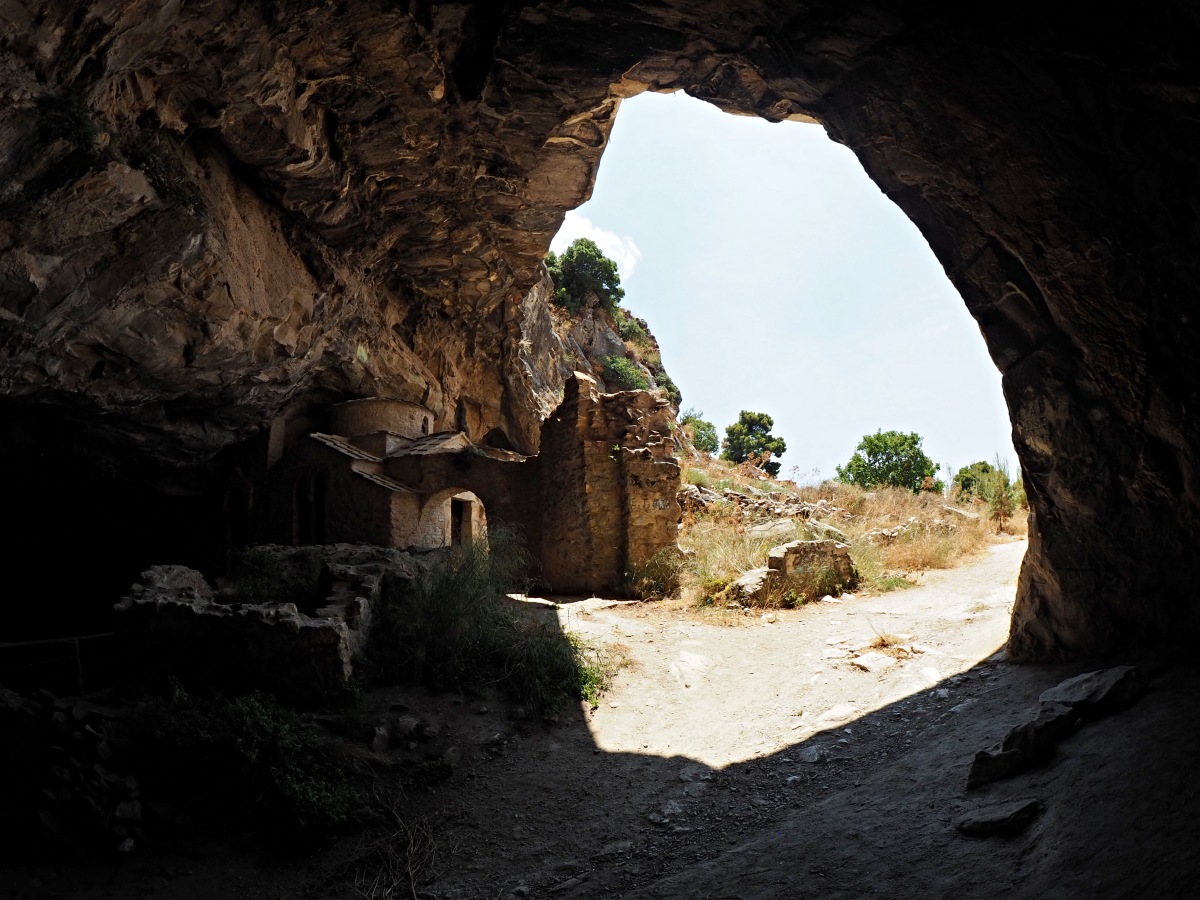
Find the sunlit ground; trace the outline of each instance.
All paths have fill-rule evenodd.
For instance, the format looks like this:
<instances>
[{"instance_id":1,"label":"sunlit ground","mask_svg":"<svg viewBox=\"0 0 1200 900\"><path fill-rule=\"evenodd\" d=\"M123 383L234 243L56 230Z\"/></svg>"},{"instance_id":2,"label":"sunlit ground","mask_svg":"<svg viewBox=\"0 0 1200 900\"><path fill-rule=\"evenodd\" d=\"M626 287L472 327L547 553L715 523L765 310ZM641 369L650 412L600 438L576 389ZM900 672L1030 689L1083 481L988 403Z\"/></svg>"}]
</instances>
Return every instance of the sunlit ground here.
<instances>
[{"instance_id":1,"label":"sunlit ground","mask_svg":"<svg viewBox=\"0 0 1200 900\"><path fill-rule=\"evenodd\" d=\"M606 752L686 757L716 769L777 753L825 730L851 728L860 717L935 687L994 655L1005 642L1024 541L993 545L979 561L955 570L926 573L923 586L869 598L845 596L840 603L815 603L779 614L770 624L757 612L735 624L716 624L699 615L681 615L654 604L630 604L596 598L560 604L556 612L561 627L628 660L586 723L598 748ZM852 660L885 634L899 643L893 664L884 672L863 672Z\"/></svg>"}]
</instances>

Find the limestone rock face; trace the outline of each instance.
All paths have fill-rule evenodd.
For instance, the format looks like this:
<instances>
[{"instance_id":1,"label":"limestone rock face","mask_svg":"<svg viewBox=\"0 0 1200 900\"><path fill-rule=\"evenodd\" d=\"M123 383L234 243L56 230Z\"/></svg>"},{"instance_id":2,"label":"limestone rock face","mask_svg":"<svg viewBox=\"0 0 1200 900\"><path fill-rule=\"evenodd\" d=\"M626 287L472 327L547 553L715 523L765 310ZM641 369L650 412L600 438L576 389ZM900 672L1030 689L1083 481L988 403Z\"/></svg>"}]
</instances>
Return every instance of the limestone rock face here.
<instances>
[{"instance_id":1,"label":"limestone rock face","mask_svg":"<svg viewBox=\"0 0 1200 900\"><path fill-rule=\"evenodd\" d=\"M521 450L535 450L538 418L554 406L561 366L528 341L538 334L540 260L565 211L586 200L621 97L682 88L727 110L777 120L815 118L856 153L876 182L918 224L977 319L1003 379L1034 517L1008 648L1014 658L1072 657L1187 635L1200 617L1198 446L1200 375L1196 312L1200 140L1197 19L1179 3L1125 13L1044 5L1034 16L1003 11L985 20L899 0L844 3L751 0L637 3L344 2L275 4L12 0L0 7L0 388L9 411L30 407L51 424L71 419L78 447L32 445L142 479L148 462L176 472L311 406L368 394L424 402L447 428L459 416ZM21 444L8 424L0 448Z\"/></svg>"}]
</instances>

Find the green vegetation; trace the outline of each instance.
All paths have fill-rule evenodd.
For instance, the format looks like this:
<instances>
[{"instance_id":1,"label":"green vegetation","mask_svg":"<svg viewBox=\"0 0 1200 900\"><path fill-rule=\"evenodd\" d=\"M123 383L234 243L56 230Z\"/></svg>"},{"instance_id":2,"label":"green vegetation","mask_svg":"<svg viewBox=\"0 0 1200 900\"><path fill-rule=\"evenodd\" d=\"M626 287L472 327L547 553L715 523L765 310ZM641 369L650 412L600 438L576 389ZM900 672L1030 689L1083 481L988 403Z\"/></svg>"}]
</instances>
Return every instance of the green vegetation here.
<instances>
[{"instance_id":1,"label":"green vegetation","mask_svg":"<svg viewBox=\"0 0 1200 900\"><path fill-rule=\"evenodd\" d=\"M703 419L703 412L690 407L682 412L679 424L685 428L695 449L705 454L712 455L718 451L719 447L718 435L715 427L712 423Z\"/></svg>"},{"instance_id":2,"label":"green vegetation","mask_svg":"<svg viewBox=\"0 0 1200 900\"><path fill-rule=\"evenodd\" d=\"M594 671L597 652L571 636L564 636L555 625L534 620L506 600L505 593L529 589L532 559L515 534L499 525L489 528L489 546L455 550L416 581L399 578L385 579L384 596L362 667L369 682L380 684L412 680L445 689L476 690L492 684L535 713L549 715L571 699L584 697L597 677Z\"/></svg>"},{"instance_id":3,"label":"green vegetation","mask_svg":"<svg viewBox=\"0 0 1200 900\"><path fill-rule=\"evenodd\" d=\"M773 436L770 432L774 425L773 418L767 414L742 410L738 422L728 426L723 444L722 458L737 463L749 461L772 477L777 476L782 466L771 458L782 455L786 450L786 444L783 438Z\"/></svg>"},{"instance_id":4,"label":"green vegetation","mask_svg":"<svg viewBox=\"0 0 1200 900\"><path fill-rule=\"evenodd\" d=\"M634 317L626 310L619 307L612 312L612 318L618 334L625 341L637 344L649 342L650 336L643 321Z\"/></svg>"},{"instance_id":5,"label":"green vegetation","mask_svg":"<svg viewBox=\"0 0 1200 900\"><path fill-rule=\"evenodd\" d=\"M657 371L652 370L656 382L658 386L665 394L673 406L678 407L681 402L682 398L681 392L670 377L665 370L660 367Z\"/></svg>"},{"instance_id":6,"label":"green vegetation","mask_svg":"<svg viewBox=\"0 0 1200 900\"><path fill-rule=\"evenodd\" d=\"M615 330L626 345L628 358L609 356L600 361L606 383L614 390L649 390L652 384L640 367L649 372L655 386L664 392L671 403L678 409L682 398L680 390L663 367L659 350L644 321L619 306L624 294L615 262L605 256L594 242L583 237L573 242L561 257L551 252L544 260L555 287L553 302L575 316L593 302L607 313Z\"/></svg>"},{"instance_id":7,"label":"green vegetation","mask_svg":"<svg viewBox=\"0 0 1200 900\"><path fill-rule=\"evenodd\" d=\"M610 389L619 391L630 390L648 390L650 386L650 381L642 370L635 364L624 357L614 356L604 357L602 364L603 368L602 373L606 383Z\"/></svg>"},{"instance_id":8,"label":"green vegetation","mask_svg":"<svg viewBox=\"0 0 1200 900\"><path fill-rule=\"evenodd\" d=\"M1015 482L1011 482L1007 462L997 455L993 465L982 460L959 470L952 483L952 495L958 498L987 503L992 518L997 524L998 530L1003 531L1018 507L1028 507L1022 478L1018 477Z\"/></svg>"},{"instance_id":9,"label":"green vegetation","mask_svg":"<svg viewBox=\"0 0 1200 900\"><path fill-rule=\"evenodd\" d=\"M918 434L893 431L878 431L873 435L865 435L847 465L836 469L838 480L867 489L880 485L888 485L908 489L916 493L924 487L938 491L938 483L933 479L938 468L921 449L922 439Z\"/></svg>"},{"instance_id":10,"label":"green vegetation","mask_svg":"<svg viewBox=\"0 0 1200 900\"><path fill-rule=\"evenodd\" d=\"M224 826L268 827L280 837L319 838L348 823L358 799L344 764L332 754L315 730L268 695L258 693L234 699L192 697L175 681L168 697L144 700L131 722L132 746L142 756L140 769L147 792L170 798L203 820L219 822Z\"/></svg>"},{"instance_id":11,"label":"green vegetation","mask_svg":"<svg viewBox=\"0 0 1200 900\"><path fill-rule=\"evenodd\" d=\"M748 570L765 565L770 547L792 540L824 539L829 534L813 522L822 522L842 530L865 591L884 592L913 586L904 573L954 567L989 541L989 520L947 516L941 494L882 485L867 491L855 485L837 481L798 486L790 482L765 482L757 470L720 459L696 458L684 461L684 482L709 486L719 493L731 490L758 501L765 493L775 499L811 504L824 503L824 509L806 518L793 518L795 531L759 536L749 525L762 520L757 513L747 514L746 506L731 500L712 499L702 508L685 509L679 543L687 551L680 595L683 603L714 608L719 616L728 616L721 594L730 583ZM830 585L815 584L787 586L772 602L785 606L817 595ZM1021 517L1016 514L1005 530L1020 529Z\"/></svg>"},{"instance_id":12,"label":"green vegetation","mask_svg":"<svg viewBox=\"0 0 1200 900\"><path fill-rule=\"evenodd\" d=\"M979 461L968 466L961 468L954 477L951 483L952 490L957 486L958 491L961 495L978 496L985 500L987 499L986 494L991 492L991 485L996 471L991 464L985 461Z\"/></svg>"},{"instance_id":13,"label":"green vegetation","mask_svg":"<svg viewBox=\"0 0 1200 900\"><path fill-rule=\"evenodd\" d=\"M600 306L612 314L616 311L624 294L615 262L607 258L592 240L580 237L574 241L560 257L551 252L546 258L545 262L555 287L554 302L575 315L586 305L589 296L594 297Z\"/></svg>"}]
</instances>

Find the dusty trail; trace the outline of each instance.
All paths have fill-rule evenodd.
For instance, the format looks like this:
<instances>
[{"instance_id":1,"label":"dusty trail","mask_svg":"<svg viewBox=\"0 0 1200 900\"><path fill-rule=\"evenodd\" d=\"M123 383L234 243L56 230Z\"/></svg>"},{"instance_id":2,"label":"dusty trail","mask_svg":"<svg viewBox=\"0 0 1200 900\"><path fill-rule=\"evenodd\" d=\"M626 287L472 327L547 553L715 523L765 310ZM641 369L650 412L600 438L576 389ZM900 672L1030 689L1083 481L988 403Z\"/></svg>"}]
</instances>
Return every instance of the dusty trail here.
<instances>
[{"instance_id":1,"label":"dusty trail","mask_svg":"<svg viewBox=\"0 0 1200 900\"><path fill-rule=\"evenodd\" d=\"M998 650L1004 641L1025 541L993 545L979 560L959 569L927 573L921 586L867 599L848 596L839 603L815 603L798 610L779 612L777 622L768 625L757 613L746 627L726 627L686 618L664 619L656 608L594 600L563 607L558 615L563 626L596 641L623 644L634 665L619 675L615 687L588 722L597 746L607 752L682 755L716 768L771 754L838 722L854 718L933 685L968 668ZM873 642L880 634L900 635L916 652L879 675L863 672L849 661L849 650Z\"/></svg>"},{"instance_id":2,"label":"dusty trail","mask_svg":"<svg viewBox=\"0 0 1200 900\"><path fill-rule=\"evenodd\" d=\"M1190 709L1200 676L1194 668L1175 670L1130 711L1088 726L1062 745L1053 764L971 793L964 787L971 757L1030 716L1042 691L1089 666L1012 666L994 654L1005 639L1024 542L994 545L978 560L957 570L929 573L920 588L784 612L777 623L725 628L661 606L587 601L558 609L561 624L596 640L621 644L633 662L598 709L577 726L514 735L503 751L440 799L446 838L460 848L452 869L428 889L431 897L642 897L670 898L1047 897L1193 896L1200 869L1200 800L1189 774L1200 740ZM980 801L1038 797L1044 811L1017 839L975 840L957 834L954 819ZM879 674L859 670L846 652L881 633L910 634L914 653ZM1152 872L1130 863L1139 851L1119 838L1131 829L1161 848L1166 863Z\"/></svg>"}]
</instances>

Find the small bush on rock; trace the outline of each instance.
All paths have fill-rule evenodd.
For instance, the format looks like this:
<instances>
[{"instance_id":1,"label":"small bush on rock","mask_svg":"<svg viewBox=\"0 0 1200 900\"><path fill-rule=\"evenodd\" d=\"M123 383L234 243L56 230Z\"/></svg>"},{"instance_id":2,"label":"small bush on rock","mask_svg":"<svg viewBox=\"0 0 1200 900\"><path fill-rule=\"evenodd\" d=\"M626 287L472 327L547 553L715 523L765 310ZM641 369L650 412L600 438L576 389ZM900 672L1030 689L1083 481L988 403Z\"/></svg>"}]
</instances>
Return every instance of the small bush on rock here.
<instances>
[{"instance_id":1,"label":"small bush on rock","mask_svg":"<svg viewBox=\"0 0 1200 900\"><path fill-rule=\"evenodd\" d=\"M608 356L603 359L603 377L607 386L613 391L646 390L650 389L650 382L645 373L634 363L624 357L616 356Z\"/></svg>"}]
</instances>

